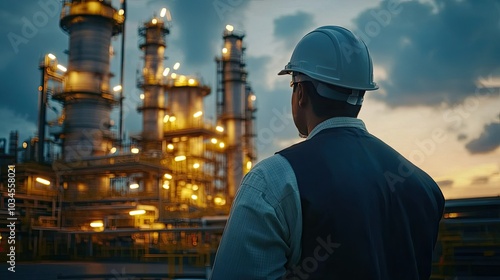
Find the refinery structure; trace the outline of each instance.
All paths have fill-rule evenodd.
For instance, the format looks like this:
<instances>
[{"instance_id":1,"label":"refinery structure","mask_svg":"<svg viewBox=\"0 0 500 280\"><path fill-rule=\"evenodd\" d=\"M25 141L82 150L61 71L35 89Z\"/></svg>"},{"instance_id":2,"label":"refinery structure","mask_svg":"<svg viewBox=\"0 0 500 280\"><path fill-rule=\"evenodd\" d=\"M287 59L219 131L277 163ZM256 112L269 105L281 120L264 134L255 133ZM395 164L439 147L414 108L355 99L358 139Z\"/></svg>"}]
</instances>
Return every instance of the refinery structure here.
<instances>
[{"instance_id":1,"label":"refinery structure","mask_svg":"<svg viewBox=\"0 0 500 280\"><path fill-rule=\"evenodd\" d=\"M68 65L62 66L53 54L45 55L39 65L41 71L39 124L37 138L19 140L16 132L11 133L8 153L5 139L0 141L3 171L5 164L15 164L16 172L15 214L18 218L18 253L23 259L66 258L110 258L123 257L141 259L156 253L172 253L191 250L196 258L213 254L222 230L217 221L223 223L242 177L252 166L256 159L254 140L255 97L247 80L244 59L243 33L235 31L229 24L223 32L220 54L215 54L214 69L217 73L216 89L212 89L196 76L182 75L164 66L170 23L163 10L160 16L154 16L138 27L139 41L138 46L143 53L142 71L137 77L137 86L141 93L141 103L137 109L142 114L142 129L140 133L124 139L122 124L123 88L110 85L111 74L110 65L112 54L111 39L123 32L126 13L126 7L116 8L107 0L63 1L59 26L69 36ZM217 114L216 121L206 121L204 117L205 99L212 92L216 95L214 107ZM56 119L47 119L47 100L60 103L62 109ZM7 186L2 184L2 222L9 216ZM113 110L120 110L119 132L111 115ZM8 228L3 224L0 232L5 239ZM2 173L2 183L7 175Z\"/></svg>"}]
</instances>

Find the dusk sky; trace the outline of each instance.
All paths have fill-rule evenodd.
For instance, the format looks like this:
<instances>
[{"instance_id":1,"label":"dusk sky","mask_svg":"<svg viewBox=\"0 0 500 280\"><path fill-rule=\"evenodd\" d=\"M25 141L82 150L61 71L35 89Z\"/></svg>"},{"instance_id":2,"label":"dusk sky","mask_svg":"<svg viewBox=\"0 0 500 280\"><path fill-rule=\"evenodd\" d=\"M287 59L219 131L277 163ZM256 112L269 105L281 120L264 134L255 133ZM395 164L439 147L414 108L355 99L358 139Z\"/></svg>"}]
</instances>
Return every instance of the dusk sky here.
<instances>
[{"instance_id":1,"label":"dusk sky","mask_svg":"<svg viewBox=\"0 0 500 280\"><path fill-rule=\"evenodd\" d=\"M125 59L125 130L128 135L140 134L142 118L136 111L141 91L136 88L136 72L142 67L141 52L138 47L137 28L166 6L172 15L171 32L167 37L167 43L165 67L180 61L179 74L197 75L212 88L212 95L205 100L206 112L204 116L207 121L215 120L216 65L213 59L221 54L223 28L228 24L245 33L246 58L249 81L257 97L257 149L260 160L300 140L291 117L289 77L276 75L288 61L295 45L308 32L322 25L340 25L352 30L365 41L371 53L374 65L374 78L381 88L367 94L359 117L365 121L368 131L386 142L427 172L438 182L446 198L452 198L500 195L500 2L492 0L380 1L364 0L346 1L319 0L303 1L269 0L128 0ZM40 78L39 61L46 53L53 53L64 66L67 62L68 35L59 28L60 0L34 0L24 1L6 0L0 2L0 74L2 85L0 108L0 138L8 138L9 131L18 130L21 142L37 134L37 112ZM111 86L119 84L120 35L112 40L115 52L110 65L115 76ZM55 119L56 113L49 109L48 120ZM50 101L50 107L61 108L57 102ZM113 113L115 123L119 123L117 109ZM120 2L116 0L113 5L118 8Z\"/></svg>"}]
</instances>

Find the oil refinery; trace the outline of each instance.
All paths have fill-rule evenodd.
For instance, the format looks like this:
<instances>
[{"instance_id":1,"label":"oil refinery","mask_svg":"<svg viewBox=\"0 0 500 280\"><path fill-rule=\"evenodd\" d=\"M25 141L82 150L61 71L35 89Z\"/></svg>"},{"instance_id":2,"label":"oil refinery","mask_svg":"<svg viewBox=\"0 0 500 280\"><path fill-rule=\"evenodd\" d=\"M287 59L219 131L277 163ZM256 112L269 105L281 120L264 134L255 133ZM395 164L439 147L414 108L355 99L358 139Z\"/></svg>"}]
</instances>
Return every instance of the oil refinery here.
<instances>
[{"instance_id":1,"label":"oil refinery","mask_svg":"<svg viewBox=\"0 0 500 280\"><path fill-rule=\"evenodd\" d=\"M35 67L40 69L41 77L27 77L40 81L37 137L20 140L18 131L11 131L9 139L0 139L0 261L5 264L10 246L7 241L12 232L7 225L16 216L16 258L25 261L116 261L167 264L169 275L182 274L184 266L206 268L212 264L231 205L241 180L257 161L255 124L256 120L256 97L247 78L245 55L244 33L229 24L221 31L220 52L216 53L213 68L216 86L213 90L199 75L180 74L178 62L169 68L165 62L170 47L168 39L172 26L169 11L165 9L136 26L139 41L134 43L142 53L140 69L137 73L135 83L139 93L137 110L142 118L142 130L138 133L125 137L123 119L125 97L123 88L124 66L124 32L126 16L125 0L120 8L114 7L111 0L63 0L59 22L61 30L68 35L67 65L62 65L54 54L46 53ZM500 274L500 197L447 200L435 253L432 279L493 279ZM112 58L114 54L112 40L121 39L120 85L112 85ZM15 204L9 183L8 165L15 169ZM49 102L56 103L61 108L54 119L48 118ZM216 116L213 120L207 117L206 108L213 108ZM213 92L215 103L205 102ZM102 278L111 279L113 274Z\"/></svg>"},{"instance_id":2,"label":"oil refinery","mask_svg":"<svg viewBox=\"0 0 500 280\"><path fill-rule=\"evenodd\" d=\"M41 72L38 136L20 142L16 132L11 132L9 153L3 147L1 163L16 164L15 214L19 217L17 253L23 260L58 259L99 259L122 258L130 259L157 258L153 253L190 253L198 262L205 263L215 252L231 202L242 178L256 160L254 125L256 108L255 103L256 98L247 80L244 56L243 34L228 24L222 34L221 52L214 62L217 79L215 110L218 118L214 121L205 121L204 115L205 99L213 90L198 77L176 73L178 64L171 69L164 66L171 24L166 11L162 9L161 16L153 16L138 27L139 40L138 45L143 54L142 70L137 77L136 84L141 93L141 103L136 109L142 114L142 132L124 139L122 123L123 97L121 85L112 87L110 65L113 52L111 40L123 32L126 9L115 9L111 1L101 0L63 1L60 17L60 27L69 37L67 67L59 64L56 56L50 53L45 55L39 65ZM56 120L47 119L47 105L48 100L57 102L63 107ZM2 221L8 221L8 200L1 199ZM113 110L120 110L119 130L117 134L111 114ZM8 236L8 229L3 224L0 232L4 238ZM2 185L2 196L8 198L6 185Z\"/></svg>"}]
</instances>

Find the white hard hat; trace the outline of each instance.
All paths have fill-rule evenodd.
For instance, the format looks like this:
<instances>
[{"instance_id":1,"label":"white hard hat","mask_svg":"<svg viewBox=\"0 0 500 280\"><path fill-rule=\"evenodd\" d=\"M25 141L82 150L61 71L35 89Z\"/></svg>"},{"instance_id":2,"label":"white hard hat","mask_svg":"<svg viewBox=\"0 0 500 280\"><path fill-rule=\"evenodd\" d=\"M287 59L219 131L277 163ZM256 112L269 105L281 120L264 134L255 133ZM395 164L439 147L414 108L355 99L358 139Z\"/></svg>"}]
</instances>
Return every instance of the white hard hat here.
<instances>
[{"instance_id":1,"label":"white hard hat","mask_svg":"<svg viewBox=\"0 0 500 280\"><path fill-rule=\"evenodd\" d=\"M379 88L373 80L373 64L368 50L364 42L350 31L342 27L336 26L324 26L316 29L305 35L299 42L294 50L289 63L277 75L302 73L316 81L355 90L375 90ZM339 99L332 96L324 96L328 98ZM323 92L328 95L326 91Z\"/></svg>"}]
</instances>

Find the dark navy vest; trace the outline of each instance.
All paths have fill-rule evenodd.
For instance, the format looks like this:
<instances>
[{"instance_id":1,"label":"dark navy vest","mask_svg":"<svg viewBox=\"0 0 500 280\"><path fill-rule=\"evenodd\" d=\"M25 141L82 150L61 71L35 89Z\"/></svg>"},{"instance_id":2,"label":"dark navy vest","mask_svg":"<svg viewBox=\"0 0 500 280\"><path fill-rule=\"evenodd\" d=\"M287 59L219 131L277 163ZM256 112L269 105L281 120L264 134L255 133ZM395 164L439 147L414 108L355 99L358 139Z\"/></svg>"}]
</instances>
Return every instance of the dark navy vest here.
<instances>
[{"instance_id":1,"label":"dark navy vest","mask_svg":"<svg viewBox=\"0 0 500 280\"><path fill-rule=\"evenodd\" d=\"M438 228L444 206L444 198L439 188L433 179L386 144L362 129L347 127L325 129L310 139L278 152L291 164L296 177L301 198L303 227L302 234L302 253L300 261L296 266L289 269L283 279L327 279L366 280L370 279L391 280L430 279L433 250L437 237Z\"/></svg>"}]
</instances>

